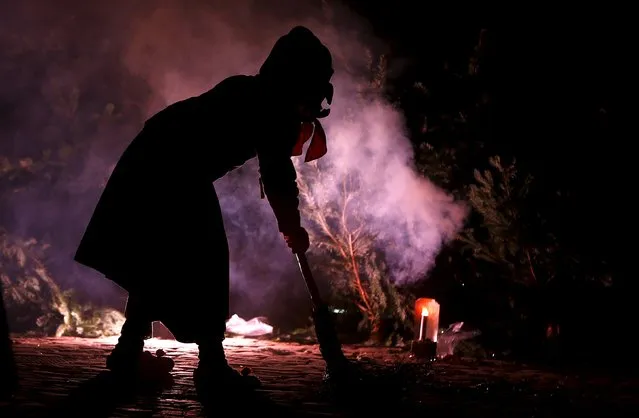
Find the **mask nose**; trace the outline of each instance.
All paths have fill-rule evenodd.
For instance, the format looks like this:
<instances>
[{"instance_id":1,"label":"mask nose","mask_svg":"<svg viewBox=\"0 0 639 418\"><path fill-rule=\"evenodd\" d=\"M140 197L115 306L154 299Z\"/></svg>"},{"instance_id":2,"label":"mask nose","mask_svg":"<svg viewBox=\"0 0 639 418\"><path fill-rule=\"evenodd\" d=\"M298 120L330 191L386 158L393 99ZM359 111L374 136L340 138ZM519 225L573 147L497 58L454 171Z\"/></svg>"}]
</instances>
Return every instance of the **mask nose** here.
<instances>
[{"instance_id":1,"label":"mask nose","mask_svg":"<svg viewBox=\"0 0 639 418\"><path fill-rule=\"evenodd\" d=\"M332 110L328 107L324 107L324 99L329 107L332 104L334 93L334 88L333 84L329 82L326 88L325 97L320 105L321 109L318 114L317 118L323 118L327 117Z\"/></svg>"},{"instance_id":2,"label":"mask nose","mask_svg":"<svg viewBox=\"0 0 639 418\"><path fill-rule=\"evenodd\" d=\"M329 82L328 84L327 82L326 100L329 106L330 105L331 105L333 100L334 92L334 88L333 84Z\"/></svg>"}]
</instances>

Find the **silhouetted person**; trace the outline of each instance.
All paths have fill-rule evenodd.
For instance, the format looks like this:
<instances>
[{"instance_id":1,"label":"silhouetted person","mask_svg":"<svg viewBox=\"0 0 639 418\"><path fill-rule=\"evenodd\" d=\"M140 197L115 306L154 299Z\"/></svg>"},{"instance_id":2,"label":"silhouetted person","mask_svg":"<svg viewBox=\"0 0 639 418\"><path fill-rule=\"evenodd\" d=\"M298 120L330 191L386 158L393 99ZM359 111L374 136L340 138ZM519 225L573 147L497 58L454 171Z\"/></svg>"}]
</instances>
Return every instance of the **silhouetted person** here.
<instances>
[{"instance_id":1,"label":"silhouetted person","mask_svg":"<svg viewBox=\"0 0 639 418\"><path fill-rule=\"evenodd\" d=\"M304 161L316 160L326 153L326 140L323 129L317 119L329 114L321 105L325 99L330 103L333 95L331 53L307 28L297 27L279 39L256 76L237 75L226 79L204 94L171 105L149 119L142 130L125 151L114 170L102 195L75 256L75 260L100 272L129 292L125 321L118 343L106 361L112 371L130 372L147 365L158 367L157 358L143 352L143 339L149 335L151 321L161 320L181 342L196 342L199 347L199 362L195 377L212 375L238 383L245 381L227 364L222 344L229 312L229 251L219 202L212 182L254 157L258 158L261 190L266 195L285 240L294 253L306 252L310 238L300 222L296 173L291 157L302 154L303 143L311 140Z\"/></svg>"},{"instance_id":2,"label":"silhouetted person","mask_svg":"<svg viewBox=\"0 0 639 418\"><path fill-rule=\"evenodd\" d=\"M3 295L2 283L0 283L0 399L10 397L17 384L17 377L15 361L12 348L12 343L10 337L7 317L2 295Z\"/></svg>"}]
</instances>

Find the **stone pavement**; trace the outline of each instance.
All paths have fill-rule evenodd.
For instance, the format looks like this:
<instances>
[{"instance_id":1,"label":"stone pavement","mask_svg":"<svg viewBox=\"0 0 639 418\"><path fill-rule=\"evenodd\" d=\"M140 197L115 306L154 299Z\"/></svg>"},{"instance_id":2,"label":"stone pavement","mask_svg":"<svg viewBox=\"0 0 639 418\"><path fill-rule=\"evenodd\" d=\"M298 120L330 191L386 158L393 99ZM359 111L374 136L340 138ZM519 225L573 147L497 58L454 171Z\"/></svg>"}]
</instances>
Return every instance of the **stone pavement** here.
<instances>
[{"instance_id":1,"label":"stone pavement","mask_svg":"<svg viewBox=\"0 0 639 418\"><path fill-rule=\"evenodd\" d=\"M417 362L401 349L362 347L346 347L344 352L367 372L363 386L350 388L339 399L321 383L323 363L316 346L230 337L225 343L230 361L234 366L250 366L264 383L257 395L239 394L232 399L218 400L218 407L204 411L192 383L192 371L198 361L195 346L164 340L149 340L147 349L163 348L176 362L173 385L160 390L125 393L103 370L104 357L113 345L114 339L95 340L67 338L36 339L18 338L14 344L22 386L12 403L0 404L0 417L62 416L95 417L139 417L252 416L256 414L295 417L391 415L395 417L470 417L637 416L639 384L638 380L591 376L570 376L494 361L442 361L427 365Z\"/></svg>"}]
</instances>

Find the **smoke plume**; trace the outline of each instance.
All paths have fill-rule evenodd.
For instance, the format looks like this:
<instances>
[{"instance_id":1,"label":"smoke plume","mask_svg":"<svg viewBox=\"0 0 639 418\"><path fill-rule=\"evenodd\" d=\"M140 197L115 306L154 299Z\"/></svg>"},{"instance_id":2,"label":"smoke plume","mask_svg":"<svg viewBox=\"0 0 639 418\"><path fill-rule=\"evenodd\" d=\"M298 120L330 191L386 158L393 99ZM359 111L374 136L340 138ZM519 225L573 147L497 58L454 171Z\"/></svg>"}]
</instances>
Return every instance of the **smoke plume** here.
<instances>
[{"instance_id":1,"label":"smoke plume","mask_svg":"<svg viewBox=\"0 0 639 418\"><path fill-rule=\"evenodd\" d=\"M11 215L3 214L3 222L10 220L13 230L27 234L46 231L59 242L55 261L66 276L90 276L91 272L73 267L72 255L99 196L96 186L103 182L123 149L148 117L168 104L206 91L224 78L237 74L255 74L277 38L297 25L309 26L334 54L336 93L331 115L323 121L329 140L329 153L322 163L335 179L356 171L367 191L357 202L383 240L394 243L386 253L394 280L404 283L424 277L442 245L454 235L464 220L464 208L413 170L411 148L400 112L375 91L362 98L361 91L371 77L371 54L382 44L367 33L367 24L337 2L303 1L261 1L241 0L200 2L152 1L93 3L69 1L50 6L47 2L31 0L17 5L0 19L4 46L20 50L11 54L12 63L4 66L1 88L7 92L0 133L3 137L3 153L16 156L36 154L65 135L77 139L82 158L63 170L56 181L13 199ZM256 302L270 293L268 282L281 291L279 279L294 270L292 259L277 232L273 215L266 202L259 199L257 165L253 161L216 183L224 213L232 254L232 287ZM337 192L337 183L313 183L313 191L330 197ZM92 278L96 293L107 293L103 279ZM20 67L31 74L18 74Z\"/></svg>"}]
</instances>

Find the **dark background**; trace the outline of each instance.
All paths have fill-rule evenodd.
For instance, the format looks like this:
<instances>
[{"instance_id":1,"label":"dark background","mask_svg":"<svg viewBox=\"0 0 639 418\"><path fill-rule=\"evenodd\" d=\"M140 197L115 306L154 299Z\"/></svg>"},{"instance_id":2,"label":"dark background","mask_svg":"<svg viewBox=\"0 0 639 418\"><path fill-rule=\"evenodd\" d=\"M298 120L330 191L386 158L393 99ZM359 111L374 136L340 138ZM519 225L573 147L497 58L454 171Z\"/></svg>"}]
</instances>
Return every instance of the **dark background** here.
<instances>
[{"instance_id":1,"label":"dark background","mask_svg":"<svg viewBox=\"0 0 639 418\"><path fill-rule=\"evenodd\" d=\"M603 287L593 283L562 283L548 296L538 296L546 301L538 315L551 317L563 324L564 355L584 360L601 355L610 359L604 345L612 345L613 355L622 358L633 349L623 341L635 324L636 316L632 307L637 288L632 263L634 253L631 234L635 216L633 197L635 187L633 139L632 128L621 128L627 115L621 93L628 90L631 67L627 59L630 31L618 15L603 9L579 18L555 19L532 17L515 25L487 25L456 17L464 12L446 14L421 4L398 2L391 7L351 0L352 7L368 17L376 31L392 43L391 62L401 62L401 75L391 81L392 91L404 109L416 143L426 140L440 146L468 146L477 141L484 145L475 152L476 158L467 162L468 181L472 180L472 168L482 168L487 156L513 157L535 177L536 204L547 216L566 254L579 254L584 270L592 274L611 273L613 285ZM437 297L447 309L442 311L444 323L502 315L503 311L487 312L486 304L499 290L468 286L462 289L451 284L450 276L463 273L463 268L446 266L440 262L419 292ZM485 95L491 102L469 122L469 130L460 135L424 136L419 134L420 116L470 107ZM481 32L483 47L482 73L471 82L455 75L467 72L468 59L477 45ZM426 103L411 100L410 94L403 94L417 78L435 91ZM443 251L440 261L455 252Z\"/></svg>"}]
</instances>

